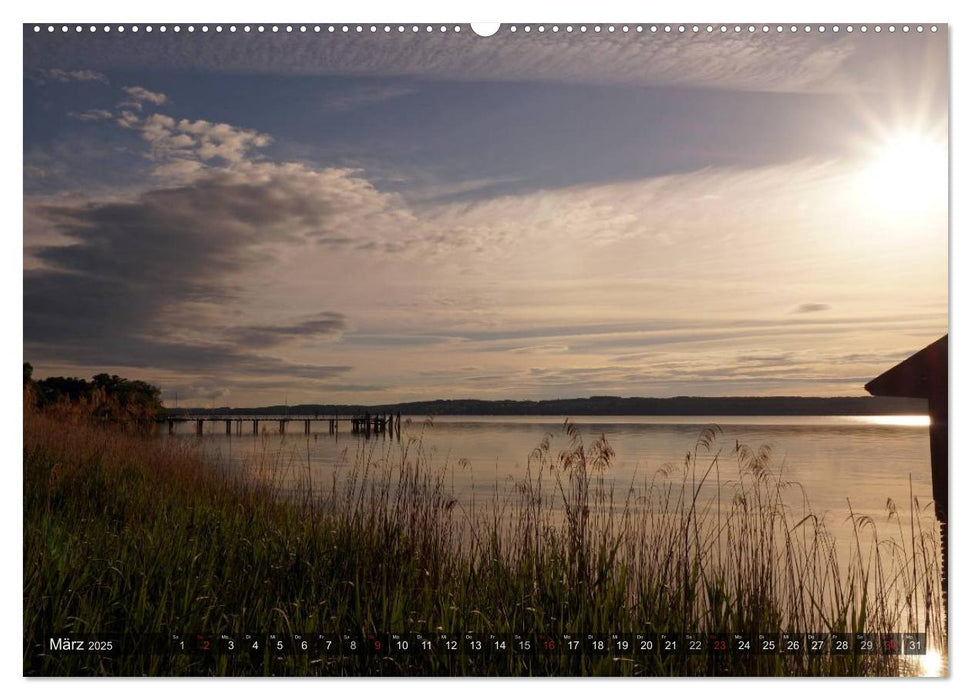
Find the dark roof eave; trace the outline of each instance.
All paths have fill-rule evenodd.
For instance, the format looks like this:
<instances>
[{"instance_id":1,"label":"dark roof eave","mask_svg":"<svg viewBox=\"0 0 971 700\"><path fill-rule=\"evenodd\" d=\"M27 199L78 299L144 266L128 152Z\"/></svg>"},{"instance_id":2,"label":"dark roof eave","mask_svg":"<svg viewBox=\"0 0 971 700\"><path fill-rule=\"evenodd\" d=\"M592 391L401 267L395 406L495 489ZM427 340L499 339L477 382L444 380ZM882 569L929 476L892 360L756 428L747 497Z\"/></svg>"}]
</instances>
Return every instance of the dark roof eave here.
<instances>
[{"instance_id":1,"label":"dark roof eave","mask_svg":"<svg viewBox=\"0 0 971 700\"><path fill-rule=\"evenodd\" d=\"M947 388L948 334L944 336L888 370L866 384L864 388L872 395L877 396L919 398L929 398L943 389Z\"/></svg>"}]
</instances>

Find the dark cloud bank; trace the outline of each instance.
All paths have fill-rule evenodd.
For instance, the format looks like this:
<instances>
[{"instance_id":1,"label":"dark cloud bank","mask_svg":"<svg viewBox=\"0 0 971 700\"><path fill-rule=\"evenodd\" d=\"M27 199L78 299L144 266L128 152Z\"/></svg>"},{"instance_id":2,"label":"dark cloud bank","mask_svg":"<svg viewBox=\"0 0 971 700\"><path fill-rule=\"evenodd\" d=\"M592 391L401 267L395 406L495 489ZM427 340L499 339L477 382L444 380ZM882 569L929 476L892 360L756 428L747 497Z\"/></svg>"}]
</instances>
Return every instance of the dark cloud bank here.
<instances>
[{"instance_id":1,"label":"dark cloud bank","mask_svg":"<svg viewBox=\"0 0 971 700\"><path fill-rule=\"evenodd\" d=\"M24 355L34 360L103 367L153 367L187 373L218 373L224 376L249 377L277 374L314 379L334 378L350 370L350 366L302 365L258 353L293 338L331 337L345 328L344 315L331 311L277 325L247 325L212 331L193 316L192 308L228 304L240 294L228 278L257 264L269 255L266 243L285 244L295 219L302 229L327 229L328 207L289 191L272 177L256 183L241 183L224 174L211 173L189 184L147 191L130 202L105 202L66 206L41 205L38 210L71 242L33 251L42 268L24 270Z\"/></svg>"}]
</instances>

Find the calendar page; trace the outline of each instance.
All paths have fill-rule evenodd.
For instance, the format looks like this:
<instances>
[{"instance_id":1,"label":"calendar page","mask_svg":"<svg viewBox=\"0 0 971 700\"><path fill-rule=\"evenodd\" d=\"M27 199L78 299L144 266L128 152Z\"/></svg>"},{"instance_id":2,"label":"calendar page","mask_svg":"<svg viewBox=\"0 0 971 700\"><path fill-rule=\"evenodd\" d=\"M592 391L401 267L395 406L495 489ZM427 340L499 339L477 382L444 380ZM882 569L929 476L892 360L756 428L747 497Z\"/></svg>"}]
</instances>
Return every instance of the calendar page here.
<instances>
[{"instance_id":1,"label":"calendar page","mask_svg":"<svg viewBox=\"0 0 971 700\"><path fill-rule=\"evenodd\" d=\"M948 604L949 52L947 23L627 23L28 23L23 25L23 668L24 676L775 677L925 677L948 675Z\"/></svg>"}]
</instances>

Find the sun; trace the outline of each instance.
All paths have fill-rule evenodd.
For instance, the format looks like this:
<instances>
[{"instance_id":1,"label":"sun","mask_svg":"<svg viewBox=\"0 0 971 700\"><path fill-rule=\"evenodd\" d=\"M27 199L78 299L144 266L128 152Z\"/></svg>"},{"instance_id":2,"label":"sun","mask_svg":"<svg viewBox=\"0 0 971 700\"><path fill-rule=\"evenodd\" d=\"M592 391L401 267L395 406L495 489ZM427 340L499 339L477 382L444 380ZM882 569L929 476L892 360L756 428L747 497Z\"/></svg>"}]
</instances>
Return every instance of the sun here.
<instances>
[{"instance_id":1,"label":"sun","mask_svg":"<svg viewBox=\"0 0 971 700\"><path fill-rule=\"evenodd\" d=\"M863 200L862 205L884 213L892 217L908 217L928 214L947 206L948 194L948 157L946 144L932 136L915 131L892 135L869 148L869 157L858 175Z\"/></svg>"}]
</instances>

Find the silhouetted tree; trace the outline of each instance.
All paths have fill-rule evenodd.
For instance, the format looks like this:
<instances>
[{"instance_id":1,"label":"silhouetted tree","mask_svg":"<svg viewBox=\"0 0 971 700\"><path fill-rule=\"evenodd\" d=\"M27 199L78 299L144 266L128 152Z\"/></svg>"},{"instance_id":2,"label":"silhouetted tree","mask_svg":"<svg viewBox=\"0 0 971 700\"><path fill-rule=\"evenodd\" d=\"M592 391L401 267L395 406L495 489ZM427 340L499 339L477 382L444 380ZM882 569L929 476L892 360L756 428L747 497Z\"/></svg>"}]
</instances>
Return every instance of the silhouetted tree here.
<instances>
[{"instance_id":1,"label":"silhouetted tree","mask_svg":"<svg viewBox=\"0 0 971 700\"><path fill-rule=\"evenodd\" d=\"M32 368L29 363L24 363L25 388L29 384L36 406L42 409L57 406L64 406L99 419L110 422L142 424L152 422L164 411L160 388L140 380L132 380L105 373L95 375L90 382L76 377L50 377L36 381L32 381Z\"/></svg>"},{"instance_id":2,"label":"silhouetted tree","mask_svg":"<svg viewBox=\"0 0 971 700\"><path fill-rule=\"evenodd\" d=\"M89 398L91 387L84 379L73 377L49 377L36 382L39 399L41 406L52 404L64 400L75 403Z\"/></svg>"}]
</instances>

